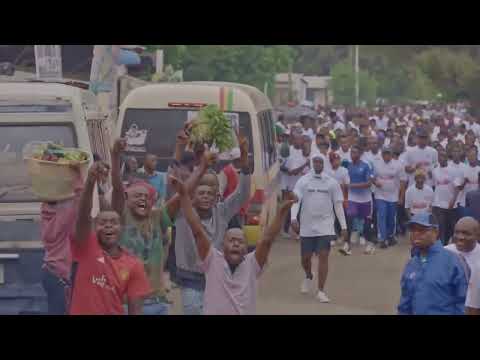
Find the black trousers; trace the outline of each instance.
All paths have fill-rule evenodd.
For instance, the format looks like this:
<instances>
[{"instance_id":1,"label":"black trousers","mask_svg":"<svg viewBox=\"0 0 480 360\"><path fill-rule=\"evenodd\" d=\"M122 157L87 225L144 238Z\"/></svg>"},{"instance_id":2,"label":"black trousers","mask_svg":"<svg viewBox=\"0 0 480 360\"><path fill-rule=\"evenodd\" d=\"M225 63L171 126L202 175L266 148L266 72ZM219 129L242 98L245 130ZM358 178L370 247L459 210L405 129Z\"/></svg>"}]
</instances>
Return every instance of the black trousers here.
<instances>
[{"instance_id":1,"label":"black trousers","mask_svg":"<svg viewBox=\"0 0 480 360\"><path fill-rule=\"evenodd\" d=\"M458 215L457 214L457 209L445 209L437 207L433 207L432 211L439 225L439 236L441 241L444 246L448 245L451 237L452 237L454 232L454 228L456 224Z\"/></svg>"},{"instance_id":2,"label":"black trousers","mask_svg":"<svg viewBox=\"0 0 480 360\"><path fill-rule=\"evenodd\" d=\"M406 224L408 220L407 214L404 205L397 205L397 234L400 235L405 235L406 231Z\"/></svg>"}]
</instances>

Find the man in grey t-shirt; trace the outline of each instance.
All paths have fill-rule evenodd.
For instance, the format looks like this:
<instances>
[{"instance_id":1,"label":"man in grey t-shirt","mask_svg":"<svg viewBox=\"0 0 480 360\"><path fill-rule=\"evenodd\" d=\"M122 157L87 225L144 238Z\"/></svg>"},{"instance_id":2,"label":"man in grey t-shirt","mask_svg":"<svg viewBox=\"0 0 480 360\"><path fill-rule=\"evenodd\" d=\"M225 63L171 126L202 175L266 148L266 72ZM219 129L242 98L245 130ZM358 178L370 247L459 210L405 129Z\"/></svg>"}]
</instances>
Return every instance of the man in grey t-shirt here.
<instances>
[{"instance_id":1,"label":"man in grey t-shirt","mask_svg":"<svg viewBox=\"0 0 480 360\"><path fill-rule=\"evenodd\" d=\"M242 136L239 140L241 152L240 164L241 172L236 190L222 202L216 202L217 190L206 182L201 181L199 186L195 190L193 196L193 205L210 240L216 248L220 248L230 221L240 210L243 205L247 202L250 194L250 178L248 166L248 140ZM205 277L199 264L200 260L196 246L194 236L181 210L175 221L176 233L175 249L177 270L176 279L182 291L183 311L185 315L201 315L203 307L203 295L205 288Z\"/></svg>"}]
</instances>

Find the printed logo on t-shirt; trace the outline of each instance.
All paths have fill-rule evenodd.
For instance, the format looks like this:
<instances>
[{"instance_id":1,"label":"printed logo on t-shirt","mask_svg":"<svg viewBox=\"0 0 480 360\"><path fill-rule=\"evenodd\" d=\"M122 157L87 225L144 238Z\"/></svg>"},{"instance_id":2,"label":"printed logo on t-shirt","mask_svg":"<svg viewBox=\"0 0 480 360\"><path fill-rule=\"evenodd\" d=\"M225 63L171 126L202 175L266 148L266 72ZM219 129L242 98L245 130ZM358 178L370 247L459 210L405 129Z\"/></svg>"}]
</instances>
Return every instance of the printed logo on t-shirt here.
<instances>
[{"instance_id":1,"label":"printed logo on t-shirt","mask_svg":"<svg viewBox=\"0 0 480 360\"><path fill-rule=\"evenodd\" d=\"M100 287L100 288L109 290L114 291L114 288L110 285L107 283L107 279L105 275L103 273L101 277L97 277L94 275L92 275L92 284Z\"/></svg>"}]
</instances>

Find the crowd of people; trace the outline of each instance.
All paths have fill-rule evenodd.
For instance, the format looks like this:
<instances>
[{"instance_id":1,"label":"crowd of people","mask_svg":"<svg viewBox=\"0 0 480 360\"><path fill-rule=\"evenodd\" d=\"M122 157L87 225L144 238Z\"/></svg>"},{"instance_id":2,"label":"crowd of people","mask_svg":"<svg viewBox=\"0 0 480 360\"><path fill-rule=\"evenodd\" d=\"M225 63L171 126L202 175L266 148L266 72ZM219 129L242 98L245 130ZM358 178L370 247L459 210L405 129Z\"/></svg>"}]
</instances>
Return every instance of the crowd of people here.
<instances>
[{"instance_id":1,"label":"crowd of people","mask_svg":"<svg viewBox=\"0 0 480 360\"><path fill-rule=\"evenodd\" d=\"M44 243L43 285L47 294L49 314L136 315L167 315L170 311L169 293L173 284L180 288L183 313L187 315L255 314L257 280L262 274L273 243L283 230L283 235L300 242L301 262L305 275L300 290L306 295L314 289L313 256L318 256L317 298L322 304L330 301L326 293L329 253L334 246L345 256L352 256L359 249L368 256L398 244L397 236L409 233L412 243L411 259L406 266L401 281L402 294L398 308L399 314L480 314L480 222L479 155L480 123L468 113L468 104L413 106L390 106L373 110L339 108L310 110L293 121L280 113L276 126L281 176L282 200L275 218L265 230L254 251L249 253L246 239L242 229L242 215L249 200L251 183L248 156L248 139L239 135L240 158L225 166L203 145L187 151L188 125L178 133L172 161L166 174L158 173L156 155L146 154L141 169L136 158L126 156L126 140L117 139L112 149L110 165L97 156L85 179L76 166L71 166L77 174L76 196L68 201L42 203L42 239ZM100 212L92 217L93 195L97 190L100 198Z\"/></svg>"},{"instance_id":2,"label":"crowd of people","mask_svg":"<svg viewBox=\"0 0 480 360\"><path fill-rule=\"evenodd\" d=\"M284 199L294 195L297 201L284 225L284 236L300 241L302 266L306 276L301 285L301 293L309 294L314 287L311 260L313 255L318 256L318 286L317 299L324 303L330 301L325 291L330 249L335 246L345 256L352 255L357 243L366 255L374 255L378 249L386 249L399 243L397 237L408 232L412 241L412 258L406 267L402 279L402 296L398 310L402 314L457 314L466 312L478 314L480 306L480 284L478 280L480 269L480 226L479 152L480 146L480 119L473 118L468 103L386 106L374 109L318 108L315 112L305 103L305 113L294 119L280 113L276 126L281 167L281 182ZM466 231L471 236L469 244L465 245Z\"/></svg>"},{"instance_id":3,"label":"crowd of people","mask_svg":"<svg viewBox=\"0 0 480 360\"><path fill-rule=\"evenodd\" d=\"M47 296L49 314L92 315L166 315L170 312L169 283L171 279L181 290L183 313L187 315L214 314L251 314L255 312L257 278L261 275L273 242L276 238L294 200L285 201L280 207L276 218L265 231L254 252L249 253L239 214L250 197L250 172L248 158L249 143L245 137L239 135L240 158L225 166L220 165L217 155L209 151L208 146L199 146L190 151L185 151L188 140L188 124L178 135L174 158L166 176L156 171L157 159L153 154L146 154L143 168L139 169L137 158L125 156L126 142L123 138L116 141L111 152L111 164L104 163L97 155L84 180L77 165L71 166L77 175L74 199L42 203L42 237L45 247L43 270L43 283ZM94 191L100 195L100 212L92 218ZM111 175L111 187L106 181ZM166 275L165 270L170 272L170 279Z\"/></svg>"}]
</instances>

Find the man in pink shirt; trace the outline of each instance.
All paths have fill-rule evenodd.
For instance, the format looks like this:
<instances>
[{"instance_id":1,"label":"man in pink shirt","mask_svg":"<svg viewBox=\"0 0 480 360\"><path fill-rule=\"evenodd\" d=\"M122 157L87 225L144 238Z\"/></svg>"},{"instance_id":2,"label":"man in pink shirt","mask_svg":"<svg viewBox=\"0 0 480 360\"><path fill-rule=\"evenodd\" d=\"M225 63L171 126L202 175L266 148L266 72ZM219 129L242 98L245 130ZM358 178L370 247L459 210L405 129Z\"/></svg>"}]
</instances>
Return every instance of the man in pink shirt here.
<instances>
[{"instance_id":1,"label":"man in pink shirt","mask_svg":"<svg viewBox=\"0 0 480 360\"><path fill-rule=\"evenodd\" d=\"M223 252L216 250L211 244L199 218L193 208L191 200L183 183L172 177L171 182L180 196L182 209L194 236L203 271L205 272L206 282L203 313L207 315L254 315L256 310L256 295L257 279L261 274L266 263L273 242L280 232L283 223L294 201L290 200L283 204L276 217L258 244L255 252L247 254L247 243L242 230L238 228L231 229L226 232L223 245Z\"/></svg>"},{"instance_id":2,"label":"man in pink shirt","mask_svg":"<svg viewBox=\"0 0 480 360\"><path fill-rule=\"evenodd\" d=\"M70 285L70 274L72 262L70 244L70 238L74 231L77 214L78 204L83 185L82 179L77 166L73 165L72 167L77 173L77 180L75 186L75 196L71 199L55 202L43 202L41 208L41 237L44 247L44 259L42 269L42 284L47 295L48 314L53 315L65 315L67 306L66 301L69 296Z\"/></svg>"}]
</instances>

